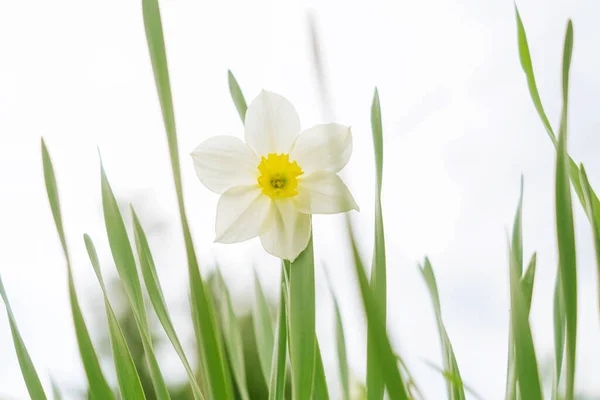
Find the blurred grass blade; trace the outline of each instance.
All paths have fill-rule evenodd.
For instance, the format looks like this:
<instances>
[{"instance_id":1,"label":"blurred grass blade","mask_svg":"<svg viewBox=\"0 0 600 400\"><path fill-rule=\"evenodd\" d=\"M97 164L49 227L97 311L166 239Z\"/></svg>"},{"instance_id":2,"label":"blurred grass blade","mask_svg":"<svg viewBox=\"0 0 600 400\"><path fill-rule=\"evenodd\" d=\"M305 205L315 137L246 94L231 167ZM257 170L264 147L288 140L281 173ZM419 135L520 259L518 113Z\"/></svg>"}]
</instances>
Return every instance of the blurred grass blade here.
<instances>
[{"instance_id":1,"label":"blurred grass blade","mask_svg":"<svg viewBox=\"0 0 600 400\"><path fill-rule=\"evenodd\" d=\"M252 318L259 362L266 382L270 382L271 372L271 363L273 358L274 340L273 324L268 303L266 299L258 277L255 272L254 277L254 296L253 313Z\"/></svg>"},{"instance_id":2,"label":"blurred grass blade","mask_svg":"<svg viewBox=\"0 0 600 400\"><path fill-rule=\"evenodd\" d=\"M448 398L451 400L465 400L465 395L464 388L454 352L444 324L442 318L441 308L438 289L435 276L429 259L425 258L424 266L420 269L429 290L432 300L440 337L443 359L444 370L449 372L454 379L447 381Z\"/></svg>"},{"instance_id":3,"label":"blurred grass blade","mask_svg":"<svg viewBox=\"0 0 600 400\"><path fill-rule=\"evenodd\" d=\"M107 382L101 369L97 354L92 343L78 300L75 288L69 254L63 227L58 190L53 165L46 146L43 139L41 143L43 167L46 189L57 232L60 240L67 265L69 294L74 326L80 354L89 385L89 391L94 398L110 400L114 399L114 395Z\"/></svg>"},{"instance_id":4,"label":"blurred grass blade","mask_svg":"<svg viewBox=\"0 0 600 400\"><path fill-rule=\"evenodd\" d=\"M181 360L188 375L193 395L196 400L203 400L204 398L195 377L194 371L186 356L169 314L159 280L154 261L145 232L133 207L131 207L131 211L133 219L135 241L139 260L141 265L142 275L152 304L157 316L176 352Z\"/></svg>"},{"instance_id":5,"label":"blurred grass blade","mask_svg":"<svg viewBox=\"0 0 600 400\"><path fill-rule=\"evenodd\" d=\"M109 329L109 334L120 393L123 400L142 400L146 398L144 392L139 376L122 330L108 298L108 294L104 283L96 250L92 240L86 233L84 239L89 258L101 287L103 293Z\"/></svg>"},{"instance_id":6,"label":"blurred grass blade","mask_svg":"<svg viewBox=\"0 0 600 400\"><path fill-rule=\"evenodd\" d=\"M142 0L144 23L147 41L166 132L173 176L177 197L180 217L188 262L188 270L190 281L191 302L196 316L194 320L194 328L200 352L203 369L207 375L207 384L210 390L209 398L223 400L233 399L233 389L226 370L222 346L217 328L214 307L207 292L207 287L201 277L185 210L183 195L176 129L173 105L161 18L158 0Z\"/></svg>"},{"instance_id":7,"label":"blurred grass blade","mask_svg":"<svg viewBox=\"0 0 600 400\"><path fill-rule=\"evenodd\" d=\"M563 364L565 342L566 326L566 320L562 288L560 277L560 267L557 271L557 274L555 282L553 308L554 339L555 353L555 360L552 393L552 399L557 400L561 399L559 392L560 383Z\"/></svg>"},{"instance_id":8,"label":"blurred grass blade","mask_svg":"<svg viewBox=\"0 0 600 400\"><path fill-rule=\"evenodd\" d=\"M381 317L385 326L386 316L387 288L385 243L381 199L383 160L383 137L381 111L378 90L375 89L371 110L371 120L377 179L375 206L375 227L373 261L371 271L371 285L372 293ZM376 346L373 342L375 338L372 332L368 330L367 361L367 400L382 400L384 393L383 375L377 367L378 363Z\"/></svg>"},{"instance_id":9,"label":"blurred grass blade","mask_svg":"<svg viewBox=\"0 0 600 400\"><path fill-rule=\"evenodd\" d=\"M281 273L281 284L279 310L277 321L277 326L275 334L275 342L272 354L272 361L270 369L271 373L269 381L269 400L285 400L285 385L286 375L287 353L287 298L288 288L286 284L285 271L285 263Z\"/></svg>"},{"instance_id":10,"label":"blurred grass blade","mask_svg":"<svg viewBox=\"0 0 600 400\"><path fill-rule=\"evenodd\" d=\"M595 203L591 199L591 194L592 190L589 182L587 176L586 172L582 164L581 167L581 177L583 190L587 201L587 205L588 209L587 212L592 218L592 224L591 222L593 238L595 247L597 269L598 275L598 285L599 307L600 311L600 225L596 222L598 219L598 214L600 214L600 209L598 209Z\"/></svg>"},{"instance_id":11,"label":"blurred grass blade","mask_svg":"<svg viewBox=\"0 0 600 400\"><path fill-rule=\"evenodd\" d=\"M154 353L151 334L149 328L146 310L135 260L124 222L115 197L102 164L101 165L102 202L106 229L110 247L115 264L131 306L140 335L153 386L157 396L157 400L170 400L170 394Z\"/></svg>"},{"instance_id":12,"label":"blurred grass blade","mask_svg":"<svg viewBox=\"0 0 600 400\"><path fill-rule=\"evenodd\" d=\"M239 115L242 122L245 123L245 116L247 109L247 104L243 94L239 85L231 70L228 70L228 84L230 93Z\"/></svg>"},{"instance_id":13,"label":"blurred grass blade","mask_svg":"<svg viewBox=\"0 0 600 400\"><path fill-rule=\"evenodd\" d=\"M468 385L463 383L461 379L460 381L455 375L448 371L443 369L431 362L424 360L424 361L429 367L438 372L443 376L445 380L449 381L453 385L462 385L466 392L470 393L473 398L477 400L483 400L483 397L481 396L473 389Z\"/></svg>"},{"instance_id":14,"label":"blurred grass blade","mask_svg":"<svg viewBox=\"0 0 600 400\"><path fill-rule=\"evenodd\" d=\"M338 364L342 389L343 400L350 400L350 381L346 349L345 338L341 314L337 300L333 291L331 291L333 298L336 322L336 340L338 360Z\"/></svg>"},{"instance_id":15,"label":"blurred grass blade","mask_svg":"<svg viewBox=\"0 0 600 400\"><path fill-rule=\"evenodd\" d=\"M409 399L407 390L401 376L396 360L396 356L391 346L387 333L385 323L372 292L361 260L348 221L348 230L351 236L351 242L355 267L364 307L368 326L368 331L372 332L372 342L376 351L377 366L384 380L390 400L407 400Z\"/></svg>"},{"instance_id":16,"label":"blurred grass blade","mask_svg":"<svg viewBox=\"0 0 600 400\"><path fill-rule=\"evenodd\" d=\"M293 400L307 400L312 399L314 370L315 364L315 343L316 339L315 328L315 292L314 269L313 240L311 236L307 247L290 266L289 307L289 329L290 355L292 370L292 382Z\"/></svg>"},{"instance_id":17,"label":"blurred grass blade","mask_svg":"<svg viewBox=\"0 0 600 400\"><path fill-rule=\"evenodd\" d=\"M557 150L556 185L556 215L559 257L559 265L565 310L566 322L566 357L567 362L566 375L566 400L573 400L574 391L576 349L577 317L577 283L575 243L573 215L568 171L569 167L567 151L567 126L568 104L568 81L573 40L572 25L569 20L566 35L563 62L563 105Z\"/></svg>"},{"instance_id":18,"label":"blurred grass blade","mask_svg":"<svg viewBox=\"0 0 600 400\"><path fill-rule=\"evenodd\" d=\"M47 399L38 375L21 336L19 331L3 285L2 280L0 276L0 296L4 302L13 339L15 349L20 367L29 395L32 400L45 400Z\"/></svg>"},{"instance_id":19,"label":"blurred grass blade","mask_svg":"<svg viewBox=\"0 0 600 400\"><path fill-rule=\"evenodd\" d=\"M530 313L532 297L535 277L537 258L536 252L532 256L532 257L524 274L521 279L521 283L523 294L524 294L526 307L528 314Z\"/></svg>"},{"instance_id":20,"label":"blurred grass blade","mask_svg":"<svg viewBox=\"0 0 600 400\"><path fill-rule=\"evenodd\" d=\"M54 400L62 400L63 398L59 388L54 380L52 378L51 383L52 391Z\"/></svg>"},{"instance_id":21,"label":"blurred grass blade","mask_svg":"<svg viewBox=\"0 0 600 400\"><path fill-rule=\"evenodd\" d=\"M219 269L217 269L216 276L216 282L220 299L221 308L219 313L224 341L228 356L229 361L238 390L242 400L250 400L247 386L244 353L242 337L237 318L233 308L229 291Z\"/></svg>"},{"instance_id":22,"label":"blurred grass blade","mask_svg":"<svg viewBox=\"0 0 600 400\"><path fill-rule=\"evenodd\" d=\"M315 367L314 371L315 375L314 380L314 394L311 398L323 400L329 400L329 394L327 384L326 377L321 354L320 348L317 340L315 340L316 345L315 350Z\"/></svg>"},{"instance_id":23,"label":"blurred grass blade","mask_svg":"<svg viewBox=\"0 0 600 400\"><path fill-rule=\"evenodd\" d=\"M519 390L522 398L530 400L541 400L543 396L535 351L529 321L529 311L526 296L521 283L522 265L519 269L519 254L523 249L509 246L510 299L511 305L510 312L511 318L510 325L514 342L514 346L516 365L516 372ZM521 179L521 192L513 230L513 239L521 234L520 232L521 226L520 221L522 210L523 186L523 182ZM522 239L517 238L518 243L522 241Z\"/></svg>"}]
</instances>

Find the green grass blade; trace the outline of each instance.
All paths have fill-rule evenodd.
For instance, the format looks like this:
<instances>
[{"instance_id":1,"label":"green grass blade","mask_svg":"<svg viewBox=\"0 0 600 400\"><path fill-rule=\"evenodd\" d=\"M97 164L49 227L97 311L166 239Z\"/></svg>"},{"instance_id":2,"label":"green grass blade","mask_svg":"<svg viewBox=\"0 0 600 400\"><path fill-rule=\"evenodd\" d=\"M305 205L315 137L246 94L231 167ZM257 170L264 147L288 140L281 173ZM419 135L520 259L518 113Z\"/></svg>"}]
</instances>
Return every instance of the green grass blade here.
<instances>
[{"instance_id":1,"label":"green grass blade","mask_svg":"<svg viewBox=\"0 0 600 400\"><path fill-rule=\"evenodd\" d=\"M332 292L334 305L336 324L336 340L338 360L338 366L340 375L340 379L342 388L343 400L350 400L350 378L348 369L348 365L346 348L344 330L339 305L333 291Z\"/></svg>"},{"instance_id":2,"label":"green grass blade","mask_svg":"<svg viewBox=\"0 0 600 400\"><path fill-rule=\"evenodd\" d=\"M138 273L135 260L124 222L115 197L102 165L101 166L102 202L106 229L110 247L117 270L122 281L137 324L154 389L158 400L170 400L170 394L154 353L151 336Z\"/></svg>"},{"instance_id":3,"label":"green grass blade","mask_svg":"<svg viewBox=\"0 0 600 400\"><path fill-rule=\"evenodd\" d=\"M239 85L237 81L232 72L228 69L228 84L230 93L233 101L235 105L241 120L243 124L245 120L245 116L247 109L247 104L243 94Z\"/></svg>"},{"instance_id":4,"label":"green grass blade","mask_svg":"<svg viewBox=\"0 0 600 400\"><path fill-rule=\"evenodd\" d=\"M444 370L448 371L454 378L453 380L447 380L447 384L448 396L450 400L464 400L465 396L464 387L452 345L443 322L437 284L434 272L429 259L425 258L424 266L420 269L429 290L432 300L440 337L444 366Z\"/></svg>"},{"instance_id":5,"label":"green grass blade","mask_svg":"<svg viewBox=\"0 0 600 400\"><path fill-rule=\"evenodd\" d=\"M371 110L371 121L375 158L377 186L376 186L374 250L370 281L373 295L382 318L385 323L386 320L387 285L386 270L386 263L384 231L381 201L382 174L383 168L383 137L381 111L379 97L377 89L375 89ZM382 374L378 369L377 351L375 347L373 335L368 331L367 362L367 395L368 400L382 400L384 393L384 384Z\"/></svg>"},{"instance_id":6,"label":"green grass blade","mask_svg":"<svg viewBox=\"0 0 600 400\"><path fill-rule=\"evenodd\" d=\"M86 324L79 304L75 288L67 243L64 232L57 185L54 170L50 156L46 146L42 138L42 155L43 167L46 189L57 232L60 240L67 265L68 278L69 296L77 340L80 354L89 385L89 391L94 398L110 400L114 399L114 395L104 376Z\"/></svg>"},{"instance_id":7,"label":"green grass blade","mask_svg":"<svg viewBox=\"0 0 600 400\"><path fill-rule=\"evenodd\" d=\"M229 291L223 278L221 272L217 269L216 278L216 282L221 298L220 304L221 308L219 313L223 337L234 379L237 385L242 400L250 400L247 386L244 353L241 332L233 306Z\"/></svg>"},{"instance_id":8,"label":"green grass blade","mask_svg":"<svg viewBox=\"0 0 600 400\"><path fill-rule=\"evenodd\" d=\"M311 398L323 400L329 400L329 394L327 384L326 377L321 354L320 348L317 339L316 342L315 352L314 387L314 394Z\"/></svg>"},{"instance_id":9,"label":"green grass blade","mask_svg":"<svg viewBox=\"0 0 600 400\"><path fill-rule=\"evenodd\" d=\"M595 247L596 261L598 273L598 285L599 307L600 311L600 225L596 222L598 219L598 215L600 211L592 200L591 195L592 190L583 165L581 165L581 181L588 208L587 212L591 217L592 222L591 224L594 243Z\"/></svg>"},{"instance_id":10,"label":"green grass blade","mask_svg":"<svg viewBox=\"0 0 600 400\"><path fill-rule=\"evenodd\" d=\"M170 316L159 280L154 261L145 232L133 207L131 207L134 229L134 234L138 257L141 267L143 279L150 299L157 316L164 330L167 335L186 370L193 394L196 400L203 400L204 398L195 377L194 371L186 356L179 338L176 332Z\"/></svg>"},{"instance_id":11,"label":"green grass blade","mask_svg":"<svg viewBox=\"0 0 600 400\"><path fill-rule=\"evenodd\" d=\"M573 38L572 25L569 21L566 35L563 62L563 106L557 150L556 187L556 215L559 257L559 265L566 319L566 358L567 362L566 375L566 400L573 400L574 392L576 345L577 321L577 283L575 243L573 215L569 179L569 165L567 151L568 82Z\"/></svg>"},{"instance_id":12,"label":"green grass blade","mask_svg":"<svg viewBox=\"0 0 600 400\"><path fill-rule=\"evenodd\" d=\"M444 379L448 381L453 385L457 386L459 385L463 385L466 392L470 393L472 397L477 400L483 400L483 397L480 395L472 388L468 385L463 383L457 376L453 374L449 371L443 369L433 363L425 360L425 364L442 375Z\"/></svg>"},{"instance_id":13,"label":"green grass blade","mask_svg":"<svg viewBox=\"0 0 600 400\"><path fill-rule=\"evenodd\" d=\"M188 271L190 280L191 303L195 313L194 324L194 329L202 357L202 363L207 375L207 385L210 390L209 398L223 400L233 399L233 390L231 382L226 370L222 346L218 332L214 308L205 283L201 277L187 218L183 196L178 146L173 105L160 11L157 0L142 0L144 23L147 41L166 132L173 176L177 197L180 217L188 262Z\"/></svg>"},{"instance_id":14,"label":"green grass blade","mask_svg":"<svg viewBox=\"0 0 600 400\"><path fill-rule=\"evenodd\" d=\"M103 293L109 329L109 334L120 393L123 400L141 400L146 398L144 392L139 376L122 330L108 298L108 295L102 275L96 250L92 240L86 233L84 239L89 258Z\"/></svg>"},{"instance_id":15,"label":"green grass blade","mask_svg":"<svg viewBox=\"0 0 600 400\"><path fill-rule=\"evenodd\" d=\"M563 365L565 341L566 329L566 318L563 297L562 287L560 277L560 269L558 269L555 284L553 306L554 341L555 351L555 367L553 379L552 398L554 400L562 399L559 393L559 389Z\"/></svg>"},{"instance_id":16,"label":"green grass blade","mask_svg":"<svg viewBox=\"0 0 600 400\"><path fill-rule=\"evenodd\" d=\"M396 360L396 356L392 348L387 334L385 321L382 316L377 302L369 286L369 283L352 234L350 232L355 267L364 307L368 326L368 331L372 332L373 343L376 351L377 366L385 382L390 400L408 400L408 393L400 373Z\"/></svg>"},{"instance_id":17,"label":"green grass blade","mask_svg":"<svg viewBox=\"0 0 600 400\"><path fill-rule=\"evenodd\" d=\"M307 400L312 399L315 358L315 343L316 339L315 328L315 289L313 244L311 236L307 247L290 266L289 307L289 329L290 355L292 370L292 380L293 400Z\"/></svg>"},{"instance_id":18,"label":"green grass blade","mask_svg":"<svg viewBox=\"0 0 600 400\"><path fill-rule=\"evenodd\" d=\"M51 385L52 389L53 397L54 400L62 400L63 398L59 388L54 380L51 380Z\"/></svg>"},{"instance_id":19,"label":"green grass blade","mask_svg":"<svg viewBox=\"0 0 600 400\"><path fill-rule=\"evenodd\" d=\"M524 274L521 279L521 285L525 300L526 308L529 315L530 312L531 304L534 284L537 258L536 253L534 253L532 257Z\"/></svg>"},{"instance_id":20,"label":"green grass blade","mask_svg":"<svg viewBox=\"0 0 600 400\"><path fill-rule=\"evenodd\" d=\"M15 349L22 374L29 394L32 400L46 400L47 398L33 363L30 357L17 326L16 321L9 303L8 297L5 291L1 277L0 278L0 296L4 302L13 339Z\"/></svg>"},{"instance_id":21,"label":"green grass blade","mask_svg":"<svg viewBox=\"0 0 600 400\"><path fill-rule=\"evenodd\" d=\"M269 400L285 400L285 394L286 369L287 355L287 299L288 287L286 284L284 265L281 275L281 285L279 309L277 321L277 326L275 334L275 342L272 357L272 361L270 369L271 373L269 381Z\"/></svg>"},{"instance_id":22,"label":"green grass blade","mask_svg":"<svg viewBox=\"0 0 600 400\"><path fill-rule=\"evenodd\" d=\"M255 336L259 361L266 383L270 381L271 373L271 363L273 358L274 340L273 324L268 303L257 275L254 273L254 295L253 314L252 319Z\"/></svg>"}]
</instances>

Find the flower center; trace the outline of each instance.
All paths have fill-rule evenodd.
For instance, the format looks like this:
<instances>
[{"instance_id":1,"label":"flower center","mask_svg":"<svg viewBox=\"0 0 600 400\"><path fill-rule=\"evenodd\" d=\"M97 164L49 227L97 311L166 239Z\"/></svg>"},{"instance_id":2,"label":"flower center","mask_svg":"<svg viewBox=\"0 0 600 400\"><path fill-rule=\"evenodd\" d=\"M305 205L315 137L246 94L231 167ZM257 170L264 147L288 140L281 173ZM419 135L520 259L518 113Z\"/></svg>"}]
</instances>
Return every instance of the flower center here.
<instances>
[{"instance_id":1,"label":"flower center","mask_svg":"<svg viewBox=\"0 0 600 400\"><path fill-rule=\"evenodd\" d=\"M262 156L258 169L261 174L258 178L258 182L261 187L264 194L272 198L292 197L298 194L297 188L298 184L297 177L303 174L302 170L298 165L296 161L292 162L289 161L289 154L280 153L282 154L270 153L266 158Z\"/></svg>"}]
</instances>

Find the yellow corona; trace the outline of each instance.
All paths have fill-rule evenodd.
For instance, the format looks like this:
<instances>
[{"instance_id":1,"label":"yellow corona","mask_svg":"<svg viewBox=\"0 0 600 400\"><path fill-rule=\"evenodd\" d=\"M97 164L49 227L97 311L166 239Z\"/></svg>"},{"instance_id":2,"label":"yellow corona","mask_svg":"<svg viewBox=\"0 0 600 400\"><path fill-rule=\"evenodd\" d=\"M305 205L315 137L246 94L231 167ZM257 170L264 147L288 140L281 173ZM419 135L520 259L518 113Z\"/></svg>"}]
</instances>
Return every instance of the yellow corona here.
<instances>
[{"instance_id":1,"label":"yellow corona","mask_svg":"<svg viewBox=\"0 0 600 400\"><path fill-rule=\"evenodd\" d=\"M261 187L264 194L274 199L278 198L291 197L298 195L297 187L298 183L297 177L303 174L302 170L298 165L296 161L290 163L289 154L280 153L282 154L271 153L266 157L262 156L258 169L261 174L258 178L258 182Z\"/></svg>"}]
</instances>

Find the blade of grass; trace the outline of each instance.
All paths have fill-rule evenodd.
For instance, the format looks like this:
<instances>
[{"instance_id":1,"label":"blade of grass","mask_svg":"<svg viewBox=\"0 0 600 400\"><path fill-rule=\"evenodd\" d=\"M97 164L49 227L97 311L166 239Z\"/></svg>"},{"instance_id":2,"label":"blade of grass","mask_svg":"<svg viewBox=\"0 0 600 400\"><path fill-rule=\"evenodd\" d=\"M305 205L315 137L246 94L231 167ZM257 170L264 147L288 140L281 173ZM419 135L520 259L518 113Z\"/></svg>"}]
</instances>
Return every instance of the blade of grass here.
<instances>
[{"instance_id":1,"label":"blade of grass","mask_svg":"<svg viewBox=\"0 0 600 400\"><path fill-rule=\"evenodd\" d=\"M138 399L142 400L146 398L144 392L139 376L122 330L110 303L102 275L96 250L91 238L85 233L84 239L89 258L101 287L104 296L105 306L109 329L109 333L119 388L122 400L129 400Z\"/></svg>"},{"instance_id":2,"label":"blade of grass","mask_svg":"<svg viewBox=\"0 0 600 400\"><path fill-rule=\"evenodd\" d=\"M269 381L269 396L268 400L285 400L285 394L286 367L287 357L287 300L288 286L286 283L285 263L282 263L281 282L280 299L278 316L277 321L277 326L275 334L275 342L272 354L272 361L270 369L271 373Z\"/></svg>"},{"instance_id":3,"label":"blade of grass","mask_svg":"<svg viewBox=\"0 0 600 400\"><path fill-rule=\"evenodd\" d=\"M227 352L235 381L242 400L249 400L250 398L247 387L245 366L243 345L241 333L231 299L230 294L223 277L218 268L215 277L218 290L221 297L220 306L221 306L219 314L224 342Z\"/></svg>"},{"instance_id":4,"label":"blade of grass","mask_svg":"<svg viewBox=\"0 0 600 400\"><path fill-rule=\"evenodd\" d=\"M266 382L270 382L271 372L271 363L273 358L274 340L273 324L269 307L258 277L255 272L254 277L254 300L252 321L256 340L259 362Z\"/></svg>"},{"instance_id":5,"label":"blade of grass","mask_svg":"<svg viewBox=\"0 0 600 400\"><path fill-rule=\"evenodd\" d=\"M245 116L247 109L247 104L242 91L238 83L231 70L228 70L228 84L231 96L243 124L245 121Z\"/></svg>"},{"instance_id":6,"label":"blade of grass","mask_svg":"<svg viewBox=\"0 0 600 400\"><path fill-rule=\"evenodd\" d=\"M381 201L382 173L383 165L383 137L381 111L378 90L375 89L371 110L371 120L377 179L376 189L375 210L374 248L370 282L373 295L382 318L385 325L386 317L387 288L385 243ZM377 351L372 332L368 332L367 361L367 396L368 400L382 400L384 393L384 384L381 371L378 370Z\"/></svg>"},{"instance_id":7,"label":"blade of grass","mask_svg":"<svg viewBox=\"0 0 600 400\"><path fill-rule=\"evenodd\" d=\"M336 324L336 340L338 359L338 366L342 388L343 400L350 400L350 382L346 349L344 330L340 311L338 303L333 291L332 292L335 312Z\"/></svg>"},{"instance_id":8,"label":"blade of grass","mask_svg":"<svg viewBox=\"0 0 600 400\"><path fill-rule=\"evenodd\" d=\"M562 288L560 277L560 269L557 269L557 276L555 282L553 309L554 338L555 354L555 367L553 380L552 397L553 400L557 400L561 398L559 391L563 362L565 344L566 326L566 320Z\"/></svg>"},{"instance_id":9,"label":"blade of grass","mask_svg":"<svg viewBox=\"0 0 600 400\"><path fill-rule=\"evenodd\" d=\"M90 392L93 397L99 399L114 400L114 395L101 369L97 354L94 347L77 298L68 248L64 232L57 185L53 165L48 151L43 139L41 143L43 167L46 189L57 232L61 243L67 266L68 278L69 296L76 336L80 354L88 382Z\"/></svg>"},{"instance_id":10,"label":"blade of grass","mask_svg":"<svg viewBox=\"0 0 600 400\"><path fill-rule=\"evenodd\" d=\"M115 197L101 162L101 175L102 201L106 230L113 259L131 306L140 335L153 386L158 400L170 400L170 394L154 353L140 281L135 260L124 222Z\"/></svg>"},{"instance_id":11,"label":"blade of grass","mask_svg":"<svg viewBox=\"0 0 600 400\"><path fill-rule=\"evenodd\" d=\"M444 369L450 373L455 379L447 382L448 398L451 400L465 400L464 388L454 352L442 318L441 308L438 289L435 276L429 259L425 258L424 264L420 269L428 288L431 296L439 332L443 357Z\"/></svg>"},{"instance_id":12,"label":"blade of grass","mask_svg":"<svg viewBox=\"0 0 600 400\"><path fill-rule=\"evenodd\" d=\"M568 104L568 82L573 38L572 25L569 20L565 41L563 64L563 107L560 126L557 150L556 189L556 216L559 258L559 265L566 319L566 354L567 358L566 379L566 400L573 400L574 391L577 321L577 284L575 243L573 215L568 171L569 167L567 151L567 126Z\"/></svg>"},{"instance_id":13,"label":"blade of grass","mask_svg":"<svg viewBox=\"0 0 600 400\"><path fill-rule=\"evenodd\" d=\"M325 373L320 348L317 340L315 340L316 345L315 350L314 388L314 394L311 398L323 400L329 400L329 395Z\"/></svg>"},{"instance_id":14,"label":"blade of grass","mask_svg":"<svg viewBox=\"0 0 600 400\"><path fill-rule=\"evenodd\" d=\"M587 200L588 214L592 217L592 221L593 221L591 225L595 248L597 269L598 275L598 293L599 311L600 309L600 225L596 222L598 219L598 215L600 212L596 205L591 199L591 194L592 190L589 182L587 176L586 172L582 164L581 166L581 177L584 194Z\"/></svg>"},{"instance_id":15,"label":"blade of grass","mask_svg":"<svg viewBox=\"0 0 600 400\"><path fill-rule=\"evenodd\" d=\"M443 376L445 380L449 381L453 385L461 385L464 387L465 391L471 394L471 396L477 400L483 400L483 397L480 395L472 388L468 385L463 383L457 376L453 374L449 371L443 369L431 362L424 359L425 364L434 370L438 372Z\"/></svg>"},{"instance_id":16,"label":"blade of grass","mask_svg":"<svg viewBox=\"0 0 600 400\"><path fill-rule=\"evenodd\" d=\"M52 378L51 381L51 385L52 389L53 397L54 400L62 400L62 398L63 398L59 388L56 383Z\"/></svg>"},{"instance_id":17,"label":"blade of grass","mask_svg":"<svg viewBox=\"0 0 600 400\"><path fill-rule=\"evenodd\" d=\"M207 375L207 384L210 390L210 398L225 400L233 399L233 390L231 381L226 371L226 364L224 360L222 344L218 333L214 307L207 292L207 287L201 277L185 209L183 194L174 112L163 33L162 25L158 0L142 0L144 24L155 81L162 112L167 138L173 176L177 197L180 217L188 262L188 272L190 279L191 302L196 316L194 326L196 336L202 359L202 363Z\"/></svg>"},{"instance_id":18,"label":"blade of grass","mask_svg":"<svg viewBox=\"0 0 600 400\"><path fill-rule=\"evenodd\" d=\"M34 365L27 350L17 326L16 321L5 290L1 277L0 278L0 296L4 302L13 339L13 341L19 364L26 386L28 393L32 400L46 400L47 398Z\"/></svg>"},{"instance_id":19,"label":"blade of grass","mask_svg":"<svg viewBox=\"0 0 600 400\"><path fill-rule=\"evenodd\" d=\"M204 398L195 377L194 371L186 356L171 319L159 280L154 261L145 232L133 207L131 207L134 229L134 234L137 251L145 284L152 304L158 318L181 361L187 373L193 395L196 400L203 400Z\"/></svg>"},{"instance_id":20,"label":"blade of grass","mask_svg":"<svg viewBox=\"0 0 600 400\"><path fill-rule=\"evenodd\" d=\"M348 221L348 231L350 235L355 267L364 307L369 331L372 332L372 342L376 351L377 367L381 373L385 383L390 400L408 400L407 390L401 376L396 360L396 356L392 348L387 334L385 322L381 315L381 311L369 285L362 261L359 256L355 241Z\"/></svg>"},{"instance_id":21,"label":"blade of grass","mask_svg":"<svg viewBox=\"0 0 600 400\"><path fill-rule=\"evenodd\" d=\"M289 322L290 357L292 368L292 382L293 400L307 400L312 399L315 361L315 343L316 339L315 328L315 289L313 244L311 236L307 247L290 266L289 306L290 310L288 314Z\"/></svg>"}]
</instances>

